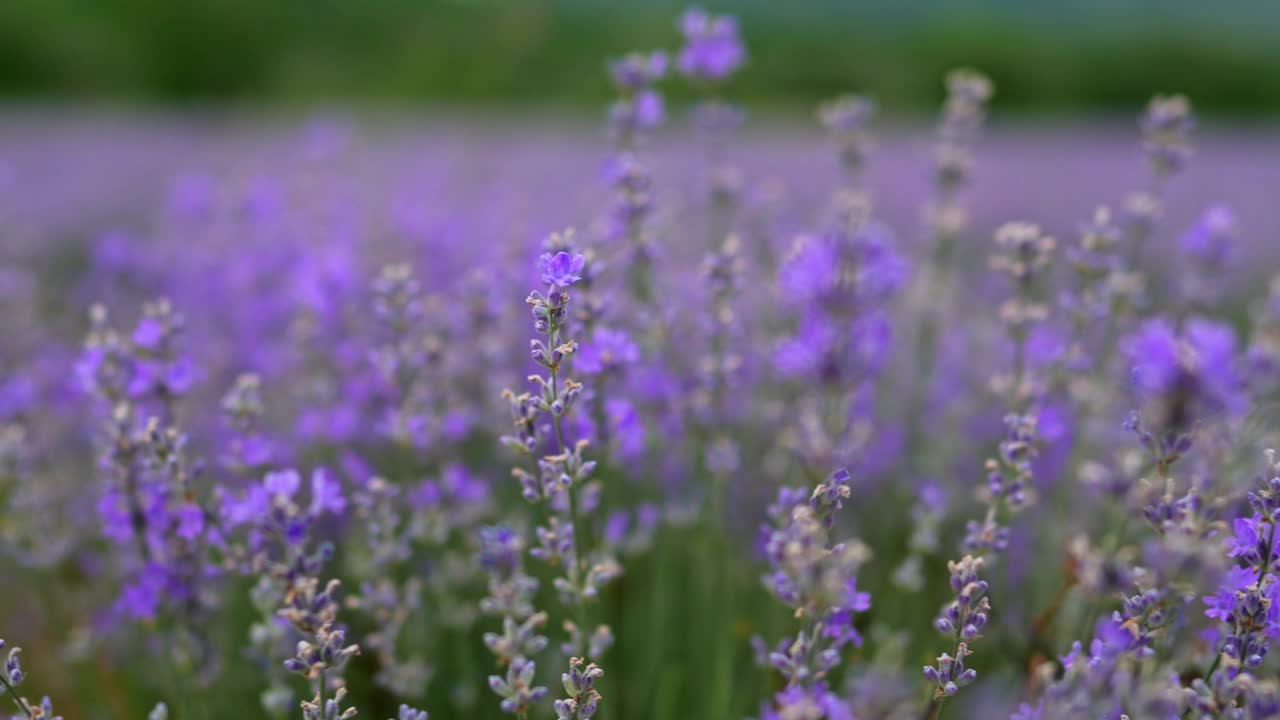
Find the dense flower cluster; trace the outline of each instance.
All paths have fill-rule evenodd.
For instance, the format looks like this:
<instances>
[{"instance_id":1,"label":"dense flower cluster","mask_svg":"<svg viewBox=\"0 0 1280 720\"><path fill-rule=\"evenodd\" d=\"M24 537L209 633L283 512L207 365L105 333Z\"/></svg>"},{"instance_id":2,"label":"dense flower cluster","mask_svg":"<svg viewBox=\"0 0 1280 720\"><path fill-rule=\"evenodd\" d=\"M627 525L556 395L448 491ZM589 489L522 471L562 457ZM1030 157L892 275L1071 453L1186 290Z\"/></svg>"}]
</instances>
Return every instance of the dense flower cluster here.
<instances>
[{"instance_id":1,"label":"dense flower cluster","mask_svg":"<svg viewBox=\"0 0 1280 720\"><path fill-rule=\"evenodd\" d=\"M767 511L777 526L761 528L765 538L765 552L773 569L764 582L777 599L795 611L795 617L805 623L793 640L785 640L767 656L768 664L781 673L786 685L761 712L761 719L779 720L792 717L840 719L851 717L845 702L831 692L824 679L840 662L842 648L849 644L861 647L863 640L854 625L856 615L871 609L870 595L857 587L857 572L867 558L867 549L860 542L830 543L829 534L837 512L851 495L850 474L842 468L814 488L806 500L804 490L784 487Z\"/></svg>"},{"instance_id":2,"label":"dense flower cluster","mask_svg":"<svg viewBox=\"0 0 1280 720\"><path fill-rule=\"evenodd\" d=\"M600 134L524 128L536 142L480 126L423 140L324 119L295 137L167 145L139 160L78 140L16 154L12 181L0 189L0 618L6 638L38 653L3 646L0 690L24 720L53 720L53 704L21 695L37 680L68 717L271 718L435 717L583 720L686 717L776 720L935 720L948 718L1265 720L1280 717L1280 457L1271 452L1259 478L1245 479L1261 449L1280 446L1280 289L1265 191L1274 167L1207 142L1193 154L1195 118L1184 96L1156 96L1120 154L1115 138L1061 146L995 132L979 145L996 92L986 75L959 69L944 77L937 128L923 141L887 124L870 95L844 94L821 105L807 130L751 129L731 93L749 55L736 18L692 8L674 24L667 48L621 55L604 65L614 93ZM100 209L91 164L62 166L61 153L86 163L105 157L128 207ZM121 168L177 164L166 194L122 178ZM46 152L59 186L38 182ZM1231 172L1199 172L1217 156ZM570 221L582 231L542 232Z\"/></svg>"}]
</instances>

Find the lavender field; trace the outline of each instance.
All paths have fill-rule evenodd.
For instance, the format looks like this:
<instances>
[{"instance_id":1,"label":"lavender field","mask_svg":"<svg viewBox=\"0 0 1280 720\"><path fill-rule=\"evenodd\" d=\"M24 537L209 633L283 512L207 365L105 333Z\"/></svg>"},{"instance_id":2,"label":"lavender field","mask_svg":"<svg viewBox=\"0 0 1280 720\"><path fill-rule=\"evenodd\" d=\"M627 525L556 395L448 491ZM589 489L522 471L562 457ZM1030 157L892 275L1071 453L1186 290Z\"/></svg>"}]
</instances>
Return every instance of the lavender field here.
<instances>
[{"instance_id":1,"label":"lavender field","mask_svg":"<svg viewBox=\"0 0 1280 720\"><path fill-rule=\"evenodd\" d=\"M1156 87L1124 117L1001 118L998 88L978 70L956 69L938 80L936 116L913 119L860 94L837 97L808 114L759 116L734 101L731 78L754 69L734 18L693 10L678 18L668 50L601 58L618 96L599 124L552 114L269 113L13 110L0 114L0 644L4 710L16 718L400 718L878 720L1279 719L1280 552L1280 203L1280 128L1195 117L1194 100ZM663 101L672 86L699 97L690 104Z\"/></svg>"}]
</instances>

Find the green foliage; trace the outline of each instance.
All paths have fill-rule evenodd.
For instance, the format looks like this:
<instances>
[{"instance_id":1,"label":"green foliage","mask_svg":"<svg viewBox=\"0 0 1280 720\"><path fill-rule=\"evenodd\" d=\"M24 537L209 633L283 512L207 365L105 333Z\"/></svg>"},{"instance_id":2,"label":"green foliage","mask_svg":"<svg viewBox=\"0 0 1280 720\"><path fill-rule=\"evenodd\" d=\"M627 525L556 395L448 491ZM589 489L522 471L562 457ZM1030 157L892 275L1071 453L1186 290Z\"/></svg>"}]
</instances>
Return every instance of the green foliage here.
<instances>
[{"instance_id":1,"label":"green foliage","mask_svg":"<svg viewBox=\"0 0 1280 720\"><path fill-rule=\"evenodd\" d=\"M589 109L610 97L602 62L625 48L671 47L675 42L674 18L683 4L667 0L372 0L8 0L0 5L0 97L119 99L165 102L350 100L359 102L505 104L536 102ZM1232 0L1208 5L1176 0L1153 5L1135 0L1030 3L990 0L912 2L805 0L784 3L742 0L709 4L741 15L752 59L733 92L746 101L795 108L852 88L876 94L886 107L916 109L932 106L940 93L936 79L944 69L964 64L983 68L999 86L1002 107L1041 111L1077 106L1131 109L1154 88L1186 92L1204 110L1243 113L1280 109L1280 84L1259 79L1280 77L1280 55L1273 42L1280 31L1280 5Z\"/></svg>"}]
</instances>

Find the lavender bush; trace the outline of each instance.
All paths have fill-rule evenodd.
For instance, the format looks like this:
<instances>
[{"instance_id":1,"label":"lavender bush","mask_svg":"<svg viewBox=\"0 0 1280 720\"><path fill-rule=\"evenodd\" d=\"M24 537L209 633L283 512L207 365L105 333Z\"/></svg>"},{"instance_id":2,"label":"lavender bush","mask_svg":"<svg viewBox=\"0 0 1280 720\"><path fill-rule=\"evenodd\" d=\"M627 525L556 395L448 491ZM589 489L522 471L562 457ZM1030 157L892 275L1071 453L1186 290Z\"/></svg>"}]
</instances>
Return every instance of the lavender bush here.
<instances>
[{"instance_id":1,"label":"lavender bush","mask_svg":"<svg viewBox=\"0 0 1280 720\"><path fill-rule=\"evenodd\" d=\"M34 651L8 650L0 685L17 718L54 718L52 704L22 695L35 685L69 718L362 717L674 718L849 719L1280 718L1280 680L1270 644L1280 635L1280 415L1280 257L1272 240L1280 228L1263 174L1222 139L1198 153L1192 102L1176 94L1153 98L1128 138L1066 144L1076 165L1040 162L1015 132L985 124L1000 114L998 88L976 69L951 71L939 88L943 111L932 134L879 122L874 99L850 93L820 106L811 144L754 130L732 98L733 77L754 67L736 19L693 8L672 26L672 47L601 62L617 93L598 141L503 143L479 130L425 145L332 120L195 149L143 142L181 165L157 185L137 179L125 209L97 210L76 182L26 183L31 157L0 143L0 570L0 633ZM697 102L676 108L661 93L668 82L689 83ZM910 146L928 149L922 163L892 159Z\"/></svg>"}]
</instances>

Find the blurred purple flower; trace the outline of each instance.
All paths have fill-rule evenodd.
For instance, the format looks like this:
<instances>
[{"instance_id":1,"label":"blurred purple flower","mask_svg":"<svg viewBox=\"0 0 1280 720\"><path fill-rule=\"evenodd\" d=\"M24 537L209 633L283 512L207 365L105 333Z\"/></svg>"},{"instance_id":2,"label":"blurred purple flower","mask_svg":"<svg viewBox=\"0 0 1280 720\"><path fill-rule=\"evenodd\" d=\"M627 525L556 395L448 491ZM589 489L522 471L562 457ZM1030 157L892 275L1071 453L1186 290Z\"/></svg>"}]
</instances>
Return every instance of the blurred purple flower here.
<instances>
[{"instance_id":1,"label":"blurred purple flower","mask_svg":"<svg viewBox=\"0 0 1280 720\"><path fill-rule=\"evenodd\" d=\"M546 253L540 257L539 264L542 281L551 286L562 289L570 286L582 279L581 274L585 264L585 256L581 254L572 255L562 251L554 254Z\"/></svg>"},{"instance_id":2,"label":"blurred purple flower","mask_svg":"<svg viewBox=\"0 0 1280 720\"><path fill-rule=\"evenodd\" d=\"M721 81L736 72L742 65L747 57L739 35L737 19L727 15L714 15L698 7L694 7L685 11L680 20L679 27L686 43L678 53L677 64L681 73L692 79L707 82Z\"/></svg>"}]
</instances>

